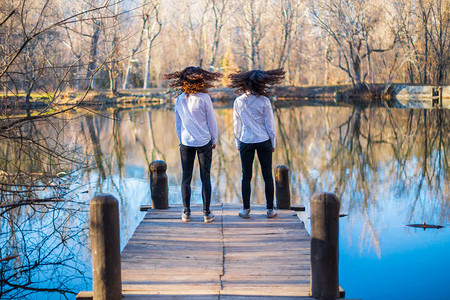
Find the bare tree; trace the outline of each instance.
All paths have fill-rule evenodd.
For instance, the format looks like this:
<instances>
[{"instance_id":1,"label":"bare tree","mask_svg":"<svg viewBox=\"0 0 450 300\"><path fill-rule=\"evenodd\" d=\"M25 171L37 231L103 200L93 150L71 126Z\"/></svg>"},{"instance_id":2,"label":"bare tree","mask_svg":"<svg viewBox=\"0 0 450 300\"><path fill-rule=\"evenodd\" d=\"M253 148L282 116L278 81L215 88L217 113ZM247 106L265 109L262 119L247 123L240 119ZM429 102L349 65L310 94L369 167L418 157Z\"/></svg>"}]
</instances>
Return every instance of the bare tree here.
<instances>
[{"instance_id":1,"label":"bare tree","mask_svg":"<svg viewBox=\"0 0 450 300\"><path fill-rule=\"evenodd\" d=\"M320 0L311 2L311 10L314 21L317 25L329 35L334 42L336 49L329 49L327 58L329 62L346 73L351 80L356 91L360 91L370 70L371 62L371 55L374 53L382 53L392 49L396 42L396 37L387 47L376 47L372 37L373 32L380 21L383 14L382 9L378 6L372 5L371 1L359 0L355 1L343 0ZM367 65L366 70L362 67L365 61Z\"/></svg>"},{"instance_id":2,"label":"bare tree","mask_svg":"<svg viewBox=\"0 0 450 300\"><path fill-rule=\"evenodd\" d=\"M53 105L58 96L67 86L74 66L79 60L89 56L89 50L79 48L75 52L78 56L74 62L72 55L67 55L67 45L59 42L67 37L67 32L80 27L72 26L75 22L79 24L95 19L107 18L106 10L110 8L110 1L86 8L60 9L64 2L46 0L22 1L7 1L0 7L0 81L7 90L8 98L2 100L2 117L0 121L0 225L7 230L1 241L1 258L10 257L2 263L1 293L2 297L20 298L31 292L56 292L68 297L76 292L66 287L71 278L79 282L86 270L74 260L78 248L86 246L86 240L78 241L86 231L85 222L73 223L73 214L81 209L76 196L70 194L74 182L80 182L77 177L86 166L86 157L75 139L74 144L66 143L65 137L80 128L65 131L71 122L57 117L80 105L85 95L69 107L59 108ZM28 100L41 96L31 94L38 92L45 95L44 106L24 116L19 103L22 91L26 91ZM64 274L64 280L58 280L60 267L74 273ZM43 228L36 228L30 225L37 219L42 220ZM98 68L105 65L105 61L96 60L96 69L91 69L93 75ZM9 99L17 100L16 104ZM43 278L47 281L44 287Z\"/></svg>"},{"instance_id":3,"label":"bare tree","mask_svg":"<svg viewBox=\"0 0 450 300\"><path fill-rule=\"evenodd\" d=\"M156 0L154 2L153 0L143 6L142 15L144 20L145 32L147 41L147 45L145 57L146 61L145 66L144 81L143 88L146 89L150 87L151 77L151 58L153 43L160 33L162 28L162 22L160 18L160 2Z\"/></svg>"},{"instance_id":4,"label":"bare tree","mask_svg":"<svg viewBox=\"0 0 450 300\"><path fill-rule=\"evenodd\" d=\"M211 8L213 12L213 17L214 31L212 43L211 48L211 54L210 69L213 69L214 65L215 65L218 53L220 40L221 40L222 29L225 23L227 17L226 12L229 2L229 0L209 0L211 3Z\"/></svg>"},{"instance_id":5,"label":"bare tree","mask_svg":"<svg viewBox=\"0 0 450 300\"><path fill-rule=\"evenodd\" d=\"M236 18L236 23L240 24L240 35L245 57L247 58L247 69L263 68L263 64L261 56L261 46L260 44L266 33L269 25L267 21L268 2L265 0L250 0L237 3L238 18ZM243 20L240 20L241 16Z\"/></svg>"},{"instance_id":6,"label":"bare tree","mask_svg":"<svg viewBox=\"0 0 450 300\"><path fill-rule=\"evenodd\" d=\"M119 71L118 63L119 41L118 30L119 32L119 22L118 18L119 14L119 2L114 2L114 12L112 16L113 24L112 23L113 32L113 36L110 51L111 55L108 71L109 71L110 91L113 96L117 94Z\"/></svg>"},{"instance_id":7,"label":"bare tree","mask_svg":"<svg viewBox=\"0 0 450 300\"><path fill-rule=\"evenodd\" d=\"M444 85L449 72L450 64L450 1L439 0L437 1L431 1L432 4L430 8L430 16L431 20L430 25L430 30L427 31L430 37L430 43L435 63L433 80L436 85Z\"/></svg>"},{"instance_id":8,"label":"bare tree","mask_svg":"<svg viewBox=\"0 0 450 300\"><path fill-rule=\"evenodd\" d=\"M293 0L280 0L278 9L279 9L278 19L280 23L281 27L281 37L279 55L278 63L277 68L284 68L287 60L290 54L291 47L295 37L296 29L295 27L300 25L296 22L298 18L297 18L301 4L301 2Z\"/></svg>"},{"instance_id":9,"label":"bare tree","mask_svg":"<svg viewBox=\"0 0 450 300\"><path fill-rule=\"evenodd\" d=\"M135 62L136 56L137 51L141 48L143 42L144 36L146 30L148 18L145 14L141 14L141 29L139 33L139 38L138 38L136 46L131 48L130 52L127 66L125 70L125 73L123 81L123 89L127 89L128 84L129 80L130 71L131 71L133 63Z\"/></svg>"}]
</instances>

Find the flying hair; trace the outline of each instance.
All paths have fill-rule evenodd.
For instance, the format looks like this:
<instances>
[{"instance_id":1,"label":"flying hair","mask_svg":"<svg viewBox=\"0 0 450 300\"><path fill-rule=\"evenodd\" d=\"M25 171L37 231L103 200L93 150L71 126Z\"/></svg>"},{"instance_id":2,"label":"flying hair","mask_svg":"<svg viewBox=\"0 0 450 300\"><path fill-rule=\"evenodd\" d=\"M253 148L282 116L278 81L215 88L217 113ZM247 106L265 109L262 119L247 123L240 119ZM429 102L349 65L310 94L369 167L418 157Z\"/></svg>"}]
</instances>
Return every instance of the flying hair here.
<instances>
[{"instance_id":1,"label":"flying hair","mask_svg":"<svg viewBox=\"0 0 450 300\"><path fill-rule=\"evenodd\" d=\"M183 92L188 95L194 93L202 92L205 93L209 90L208 89L214 86L214 82L218 80L222 75L221 73L211 72L205 70L199 67L190 66L181 71L177 71L169 74L164 75L164 79L171 80L171 82L168 86L180 92Z\"/></svg>"},{"instance_id":2,"label":"flying hair","mask_svg":"<svg viewBox=\"0 0 450 300\"><path fill-rule=\"evenodd\" d=\"M235 89L237 94L248 93L265 96L269 96L272 94L272 90L273 86L282 82L285 76L285 71L282 69L274 69L272 70L263 71L261 70L252 70L250 71L231 74L228 77L231 82L228 86Z\"/></svg>"}]
</instances>

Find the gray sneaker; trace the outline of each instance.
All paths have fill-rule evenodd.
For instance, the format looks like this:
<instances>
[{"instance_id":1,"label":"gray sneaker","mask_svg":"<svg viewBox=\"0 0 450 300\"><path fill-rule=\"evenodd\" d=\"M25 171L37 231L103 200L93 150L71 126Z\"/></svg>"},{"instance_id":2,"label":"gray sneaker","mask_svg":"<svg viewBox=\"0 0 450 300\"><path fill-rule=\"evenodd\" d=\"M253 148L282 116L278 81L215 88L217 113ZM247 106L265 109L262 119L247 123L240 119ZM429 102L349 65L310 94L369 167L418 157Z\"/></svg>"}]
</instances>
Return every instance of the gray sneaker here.
<instances>
[{"instance_id":1,"label":"gray sneaker","mask_svg":"<svg viewBox=\"0 0 450 300\"><path fill-rule=\"evenodd\" d=\"M214 221L215 219L215 217L213 213L211 212L204 212L204 222L206 223L210 223Z\"/></svg>"},{"instance_id":2,"label":"gray sneaker","mask_svg":"<svg viewBox=\"0 0 450 300\"><path fill-rule=\"evenodd\" d=\"M239 211L239 216L242 218L246 219L250 218L250 209L243 209L245 208L241 209L241 211Z\"/></svg>"},{"instance_id":3,"label":"gray sneaker","mask_svg":"<svg viewBox=\"0 0 450 300\"><path fill-rule=\"evenodd\" d=\"M182 213L182 217L181 218L182 222L190 222L191 218L190 215L191 215L190 211L189 211L185 209L184 209Z\"/></svg>"},{"instance_id":4,"label":"gray sneaker","mask_svg":"<svg viewBox=\"0 0 450 300\"><path fill-rule=\"evenodd\" d=\"M267 218L272 218L276 216L277 215L277 211L274 209L267 209Z\"/></svg>"}]
</instances>

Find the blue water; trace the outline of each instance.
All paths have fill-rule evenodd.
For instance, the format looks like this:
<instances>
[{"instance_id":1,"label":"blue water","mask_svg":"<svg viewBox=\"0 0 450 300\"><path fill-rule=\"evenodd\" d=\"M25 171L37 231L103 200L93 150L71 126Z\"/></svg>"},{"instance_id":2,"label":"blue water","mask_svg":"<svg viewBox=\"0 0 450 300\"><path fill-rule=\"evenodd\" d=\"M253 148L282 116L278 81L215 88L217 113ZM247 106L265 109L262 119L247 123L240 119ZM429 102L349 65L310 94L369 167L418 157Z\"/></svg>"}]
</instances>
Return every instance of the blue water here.
<instances>
[{"instance_id":1,"label":"blue water","mask_svg":"<svg viewBox=\"0 0 450 300\"><path fill-rule=\"evenodd\" d=\"M450 247L450 231L446 229L428 229L424 231L423 229L405 227L400 220L396 210L391 217L400 221L397 226L379 227L379 246L378 254L372 247L357 245L358 232L348 233L348 228L356 225L350 225L350 219L342 218L340 224L340 284L346 291L346 298L383 299L450 299L450 291L447 274L450 263L449 251Z\"/></svg>"},{"instance_id":2,"label":"blue water","mask_svg":"<svg viewBox=\"0 0 450 300\"><path fill-rule=\"evenodd\" d=\"M450 299L450 289L447 273L450 268L450 185L449 181L450 113L445 112L438 116L436 111L371 109L357 110L351 107L294 107L275 111L277 131L277 146L274 156L274 166L281 164L289 165L292 203L306 205L306 212L301 215L308 226L309 200L314 193L324 191L335 193L341 200L341 213L348 215L340 219L340 283L349 299ZM88 156L89 168L76 170L67 198L75 202L62 207L61 212L69 212L72 217L68 224L65 213L53 214L22 210L18 215L23 221L25 227L40 233L34 238L15 247L20 250L33 248L45 253L48 240L55 244L65 235L73 237L59 246L43 263L67 259L65 266L36 266L29 287L41 288L56 287L69 291L57 293L14 290L9 294L3 294L1 298L48 299L72 299L80 290L91 290L90 255L87 225L88 202L98 192L112 193L119 201L121 222L121 243L123 248L144 215L139 210L140 204L151 204L148 174L148 163L159 158L167 162L169 185L169 203L181 204L181 168L172 110L158 110L136 109L129 111L105 111L101 113L109 118L93 115L98 142L91 138L85 117L74 112L72 121L64 127L67 146L76 142ZM234 144L231 109L216 109L220 135L218 146L214 153L212 169L213 202L240 203L240 159ZM252 203L264 203L264 196L261 175L256 164L252 187ZM192 184L192 203L201 203L201 186L197 166ZM11 245L10 223L2 221L1 243ZM2 263L2 269L12 271L20 265L26 266L27 260L21 259L13 262ZM441 229L418 229L405 226L424 223L447 226ZM40 228L65 228L64 233L48 231L49 239ZM443 130L439 131L436 126L438 120L444 120ZM21 284L28 279L18 276L14 280ZM93 156L100 150L101 154L97 160ZM423 124L426 111L428 123ZM51 277L51 283L42 280Z\"/></svg>"}]
</instances>

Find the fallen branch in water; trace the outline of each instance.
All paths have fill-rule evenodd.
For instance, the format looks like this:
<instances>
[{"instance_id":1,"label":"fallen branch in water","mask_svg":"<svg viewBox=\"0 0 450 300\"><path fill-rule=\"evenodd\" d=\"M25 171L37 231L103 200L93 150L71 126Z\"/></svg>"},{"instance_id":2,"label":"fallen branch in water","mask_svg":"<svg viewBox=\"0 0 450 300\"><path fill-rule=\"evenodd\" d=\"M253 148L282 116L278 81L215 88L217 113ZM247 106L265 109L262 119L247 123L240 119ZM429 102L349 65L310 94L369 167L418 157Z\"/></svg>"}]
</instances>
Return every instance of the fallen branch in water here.
<instances>
[{"instance_id":1,"label":"fallen branch in water","mask_svg":"<svg viewBox=\"0 0 450 300\"><path fill-rule=\"evenodd\" d=\"M2 258L1 257L0 262L8 261L16 258L20 255L11 255L4 258Z\"/></svg>"},{"instance_id":2,"label":"fallen branch in water","mask_svg":"<svg viewBox=\"0 0 450 300\"><path fill-rule=\"evenodd\" d=\"M1 203L0 205L0 209L4 209L0 212L0 216L10 210L21 206L30 205L44 205L48 203L57 202L61 202L65 201L65 199L61 199L50 198L46 199L33 199L23 200L16 203Z\"/></svg>"}]
</instances>

